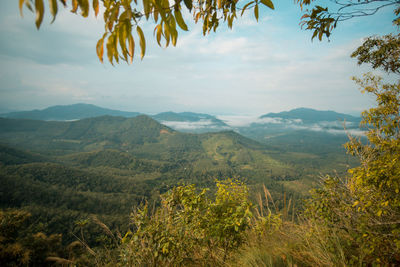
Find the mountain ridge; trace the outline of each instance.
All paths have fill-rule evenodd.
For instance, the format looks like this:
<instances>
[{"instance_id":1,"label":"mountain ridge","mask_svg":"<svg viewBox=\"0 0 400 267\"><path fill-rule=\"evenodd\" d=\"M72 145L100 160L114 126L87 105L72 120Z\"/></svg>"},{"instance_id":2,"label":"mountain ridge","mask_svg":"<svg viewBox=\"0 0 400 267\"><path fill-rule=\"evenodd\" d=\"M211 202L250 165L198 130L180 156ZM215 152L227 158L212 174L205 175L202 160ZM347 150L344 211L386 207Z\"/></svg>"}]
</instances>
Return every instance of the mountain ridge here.
<instances>
[{"instance_id":1,"label":"mountain ridge","mask_svg":"<svg viewBox=\"0 0 400 267\"><path fill-rule=\"evenodd\" d=\"M260 116L261 119L265 118L269 118L294 119L300 119L304 122L309 123L327 121L333 121L344 120L352 122L358 122L361 118L350 115L333 111L328 110L322 111L309 108L297 108L289 111L285 111L277 113L268 113Z\"/></svg>"},{"instance_id":2,"label":"mountain ridge","mask_svg":"<svg viewBox=\"0 0 400 267\"><path fill-rule=\"evenodd\" d=\"M103 108L92 104L78 103L77 104L67 105L61 105L51 106L47 108L40 110L36 109L36 110L13 112L2 114L0 114L0 117L6 118L25 119L32 119L49 121L50 120L60 121L71 120L76 120L107 115L115 116L130 117L134 117L139 115L139 112L130 112Z\"/></svg>"}]
</instances>

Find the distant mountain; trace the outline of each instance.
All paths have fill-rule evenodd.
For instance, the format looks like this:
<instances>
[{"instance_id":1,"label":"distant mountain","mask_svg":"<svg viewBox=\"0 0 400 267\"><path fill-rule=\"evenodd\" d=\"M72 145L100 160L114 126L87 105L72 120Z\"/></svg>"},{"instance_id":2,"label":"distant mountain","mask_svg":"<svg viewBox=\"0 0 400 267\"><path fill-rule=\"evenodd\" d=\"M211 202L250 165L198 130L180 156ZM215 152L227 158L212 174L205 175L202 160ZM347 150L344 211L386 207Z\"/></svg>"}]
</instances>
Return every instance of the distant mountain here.
<instances>
[{"instance_id":1,"label":"distant mountain","mask_svg":"<svg viewBox=\"0 0 400 267\"><path fill-rule=\"evenodd\" d=\"M151 116L156 120L163 124L168 126L176 130L186 132L199 133L212 132L231 129L228 125L222 121L211 115L198 113L186 112L177 113L173 112L164 112Z\"/></svg>"},{"instance_id":2,"label":"distant mountain","mask_svg":"<svg viewBox=\"0 0 400 267\"><path fill-rule=\"evenodd\" d=\"M294 120L299 119L303 121L301 122L308 123L315 123L325 121L336 121L340 120L341 121L345 120L349 122L359 122L360 118L345 114L339 113L332 111L321 111L308 108L298 108L293 110L276 113L270 113L260 116L260 118L277 118Z\"/></svg>"},{"instance_id":3,"label":"distant mountain","mask_svg":"<svg viewBox=\"0 0 400 267\"><path fill-rule=\"evenodd\" d=\"M18 112L13 112L2 114L0 114L0 117L7 118L27 119L42 120L53 120L57 121L76 120L81 119L101 116L108 115L112 116L133 117L137 116L141 113L135 112L128 112L122 111L103 108L90 104L78 103L80 104L66 105L60 105L49 107L45 109L41 110L24 111Z\"/></svg>"}]
</instances>

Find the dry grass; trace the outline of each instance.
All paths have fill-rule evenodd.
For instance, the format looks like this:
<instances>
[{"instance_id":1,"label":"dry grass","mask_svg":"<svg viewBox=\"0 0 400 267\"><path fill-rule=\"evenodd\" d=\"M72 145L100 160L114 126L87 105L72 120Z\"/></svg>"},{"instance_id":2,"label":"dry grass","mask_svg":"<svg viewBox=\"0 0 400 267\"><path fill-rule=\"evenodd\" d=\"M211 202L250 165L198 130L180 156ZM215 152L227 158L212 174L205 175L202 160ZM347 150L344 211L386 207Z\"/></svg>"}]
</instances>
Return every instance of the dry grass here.
<instances>
[{"instance_id":1,"label":"dry grass","mask_svg":"<svg viewBox=\"0 0 400 267\"><path fill-rule=\"evenodd\" d=\"M237 266L346 266L344 252L340 244L340 238L335 233L329 232L322 226L314 224L311 221L297 218L297 222L294 222L295 216L295 208L294 203L290 198L287 202L284 195L284 207L279 210L272 197L268 189L264 186L263 190L264 196L258 193L258 205L255 210L255 217L251 229L248 231L246 243L237 251L232 255L230 261L225 264L230 267ZM327 243L335 244L334 249L326 247ZM292 216L288 216L290 208L292 211Z\"/></svg>"}]
</instances>

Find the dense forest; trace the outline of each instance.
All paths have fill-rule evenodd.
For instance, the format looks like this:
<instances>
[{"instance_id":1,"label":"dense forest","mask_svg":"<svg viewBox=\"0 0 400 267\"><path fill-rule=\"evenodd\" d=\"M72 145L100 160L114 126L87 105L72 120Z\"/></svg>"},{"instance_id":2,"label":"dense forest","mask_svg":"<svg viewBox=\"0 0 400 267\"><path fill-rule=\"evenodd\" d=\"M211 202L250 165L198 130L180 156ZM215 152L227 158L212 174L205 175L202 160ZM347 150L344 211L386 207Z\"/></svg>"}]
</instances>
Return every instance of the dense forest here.
<instances>
[{"instance_id":1,"label":"dense forest","mask_svg":"<svg viewBox=\"0 0 400 267\"><path fill-rule=\"evenodd\" d=\"M91 247L104 245L101 241L108 236L92 221L94 217L112 229L123 233L128 231L130 224L129 214L138 206L148 203L155 207L160 207L160 195L180 184L195 184L201 188L210 188L213 193L216 189L214 180L232 178L245 182L250 189L253 201L256 201L256 194L265 186L270 191L278 209L282 209L286 201L296 202L296 209L300 210L303 204L302 199L309 194L308 190L316 184L320 174L339 166L336 172L344 173L350 162L355 167L356 161L344 155L343 151L334 149L329 157L324 157L323 153L317 154L290 151L277 145L266 145L244 137L232 131L199 134L181 133L165 126L146 116L142 115L131 118L105 116L72 121L46 121L19 119L0 119L0 136L3 144L0 146L1 208L14 210L8 212L23 212L30 223L34 222L26 232L41 233L47 236L62 234L57 238L60 248L77 241L84 232L85 243ZM83 230L78 225L83 221L92 223ZM292 214L293 210L287 212Z\"/></svg>"}]
</instances>

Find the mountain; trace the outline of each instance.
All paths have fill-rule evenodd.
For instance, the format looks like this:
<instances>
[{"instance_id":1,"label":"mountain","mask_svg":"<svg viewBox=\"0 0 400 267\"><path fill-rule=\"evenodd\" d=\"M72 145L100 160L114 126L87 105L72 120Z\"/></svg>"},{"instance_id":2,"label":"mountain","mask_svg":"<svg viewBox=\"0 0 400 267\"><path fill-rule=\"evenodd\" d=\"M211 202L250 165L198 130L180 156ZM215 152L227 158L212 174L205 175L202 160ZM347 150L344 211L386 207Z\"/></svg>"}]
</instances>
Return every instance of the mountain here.
<instances>
[{"instance_id":1,"label":"mountain","mask_svg":"<svg viewBox=\"0 0 400 267\"><path fill-rule=\"evenodd\" d=\"M341 121L345 120L349 122L359 122L360 118L345 114L339 113L332 111L321 111L308 108L298 108L293 110L276 113L270 113L260 116L260 118L277 118L289 120L300 120L305 123L315 123L325 121L336 121L340 120Z\"/></svg>"},{"instance_id":2,"label":"mountain","mask_svg":"<svg viewBox=\"0 0 400 267\"><path fill-rule=\"evenodd\" d=\"M59 105L46 108L47 109L39 110L13 112L2 114L0 114L0 117L7 118L29 119L40 120L53 120L58 121L75 120L94 117L107 115L114 116L131 117L135 117L141 113L135 112L128 112L122 111L103 108L90 104L78 103L80 104L66 105Z\"/></svg>"},{"instance_id":3,"label":"mountain","mask_svg":"<svg viewBox=\"0 0 400 267\"><path fill-rule=\"evenodd\" d=\"M360 137L364 136L363 132L359 125L361 118L332 111L321 111L305 108L292 109L293 110L276 113L270 113L260 116L256 121L245 127L238 127L236 130L243 135L268 145L279 147L287 151L311 153L323 156L329 154L333 156L344 152L343 144L348 141L348 134L354 135Z\"/></svg>"},{"instance_id":4,"label":"mountain","mask_svg":"<svg viewBox=\"0 0 400 267\"><path fill-rule=\"evenodd\" d=\"M31 213L39 231L50 233L62 233L66 245L75 240L79 230L76 226L77 221L95 216L111 227L118 226L123 232L127 231L129 224L128 216L133 207L145 202L159 203L158 195L179 184L195 184L200 187L212 187L217 179L236 178L246 181L253 193L261 190L260 186L265 185L278 203L283 203L284 196L291 197L297 204L302 202L298 199L310 189L320 173L327 173L335 167L339 174L344 172L349 164L348 159L344 154L327 154L322 156L308 153L287 151L285 146L275 148L267 144L263 144L231 131L196 134L178 132L145 115L140 115L132 118L104 116L73 121L49 121L0 118L0 208L12 208L25 209ZM101 231L94 226L86 228L85 240L94 245ZM312 146L319 147L315 141Z\"/></svg>"},{"instance_id":5,"label":"mountain","mask_svg":"<svg viewBox=\"0 0 400 267\"><path fill-rule=\"evenodd\" d=\"M164 112L151 116L156 120L163 124L168 126L176 130L184 132L198 133L213 132L224 130L231 129L227 124L213 116L206 114L187 112L176 113L174 112Z\"/></svg>"}]
</instances>

